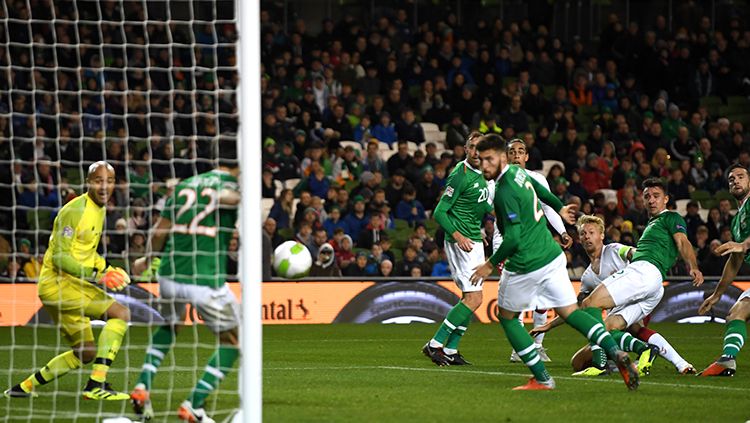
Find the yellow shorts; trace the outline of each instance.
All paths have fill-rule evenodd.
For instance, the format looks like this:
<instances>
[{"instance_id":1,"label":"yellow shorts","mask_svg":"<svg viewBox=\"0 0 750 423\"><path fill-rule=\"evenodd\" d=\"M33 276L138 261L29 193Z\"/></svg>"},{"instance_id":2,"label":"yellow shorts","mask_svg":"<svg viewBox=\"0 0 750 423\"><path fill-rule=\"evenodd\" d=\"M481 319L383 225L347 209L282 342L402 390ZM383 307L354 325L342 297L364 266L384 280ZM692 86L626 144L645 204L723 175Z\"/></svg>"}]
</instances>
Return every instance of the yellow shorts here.
<instances>
[{"instance_id":1,"label":"yellow shorts","mask_svg":"<svg viewBox=\"0 0 750 423\"><path fill-rule=\"evenodd\" d=\"M84 342L93 342L94 338L90 322L90 318L99 319L116 300L98 287L88 282L66 275L57 275L50 278L40 278L38 285L38 294L45 308L55 323L59 325L62 333L68 340L71 346L75 346Z\"/></svg>"}]
</instances>

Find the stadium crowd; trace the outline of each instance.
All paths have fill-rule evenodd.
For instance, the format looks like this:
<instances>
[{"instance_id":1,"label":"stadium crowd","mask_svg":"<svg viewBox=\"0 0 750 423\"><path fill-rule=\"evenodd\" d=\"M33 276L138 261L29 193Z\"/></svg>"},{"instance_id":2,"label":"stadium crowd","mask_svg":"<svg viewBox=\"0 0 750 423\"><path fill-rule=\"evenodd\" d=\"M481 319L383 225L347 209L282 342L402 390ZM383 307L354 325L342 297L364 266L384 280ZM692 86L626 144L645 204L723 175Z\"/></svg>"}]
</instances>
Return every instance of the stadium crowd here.
<instances>
[{"instance_id":1,"label":"stadium crowd","mask_svg":"<svg viewBox=\"0 0 750 423\"><path fill-rule=\"evenodd\" d=\"M552 191L565 202L579 202L581 210L605 218L607 240L634 245L647 220L639 189L641 180L654 175L666 179L672 203L687 219L689 236L705 275L720 275L724 259L712 252L730 237L728 225L737 203L726 192L725 170L732 162L750 166L747 125L750 121L750 31L739 17L713 24L706 15L670 31L663 15L644 28L611 15L596 44L560 40L544 25L533 27L529 21L478 20L460 26L454 13L412 26L408 11L395 8L365 25L348 15L338 21L325 20L319 33L311 34L304 19L297 19L285 33L273 13L261 10L262 124L263 197L269 201L262 229L271 247L291 238L305 243L315 259L313 276L448 276L441 231L430 217L453 165L464 159L464 142L471 129L524 140L529 153L528 169L545 172ZM132 263L143 251L146 231L176 180L208 169L208 140L236 133L236 29L229 23L181 22L179 13L171 13L172 25L158 23L162 5L137 3L123 11L115 1L69 10L55 6L53 26L51 3L40 0L10 8L9 38L0 47L0 159L12 165L0 167L0 220L6 229L0 237L1 275L32 278L56 210L80 188L85 163L105 158L115 166L119 185L108 211L107 230L102 247L109 257ZM577 240L567 252L570 276L579 277L588 260ZM99 26L85 22L99 13L108 22ZM487 216L484 231L492 233L492 216ZM229 262L236 270L237 241ZM684 266L676 265L671 274L685 275ZM135 24L147 14L148 24Z\"/></svg>"}]
</instances>

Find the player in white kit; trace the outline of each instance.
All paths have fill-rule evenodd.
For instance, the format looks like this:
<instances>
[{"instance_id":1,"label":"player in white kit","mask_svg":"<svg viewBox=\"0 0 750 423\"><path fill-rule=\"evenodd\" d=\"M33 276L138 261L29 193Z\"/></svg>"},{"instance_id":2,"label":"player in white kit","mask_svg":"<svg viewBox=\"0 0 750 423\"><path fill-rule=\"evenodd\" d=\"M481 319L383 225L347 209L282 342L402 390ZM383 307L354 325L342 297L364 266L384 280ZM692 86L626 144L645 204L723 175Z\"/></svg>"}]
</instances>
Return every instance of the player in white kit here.
<instances>
[{"instance_id":1,"label":"player in white kit","mask_svg":"<svg viewBox=\"0 0 750 423\"><path fill-rule=\"evenodd\" d=\"M545 177L541 173L525 169L529 157L526 144L521 138L515 138L508 141L507 152L509 163L517 165L526 171L529 176L549 190L549 185ZM541 202L543 212L549 223L560 236L562 240L562 247L567 248L571 246L573 241L566 231L565 225L560 216L554 209L545 203ZM534 338L535 346L542 361L547 362L551 361L543 345L544 334L543 333ZM533 327L544 325L547 321L547 310L531 310L533 315ZM493 238L493 251L497 250L502 241L499 231L495 225L495 232ZM515 351L511 351L510 362L521 362L521 359ZM519 313L519 319L523 325L523 318L525 313Z\"/></svg>"},{"instance_id":2,"label":"player in white kit","mask_svg":"<svg viewBox=\"0 0 750 423\"><path fill-rule=\"evenodd\" d=\"M579 301L586 297L609 276L625 268L635 252L635 248L618 243L604 244L604 222L598 217L585 215L580 217L577 223L580 240L591 262L582 275ZM683 374L694 374L695 370L693 366L681 357L663 336L646 327L647 322L641 321L635 323L628 327L628 331L642 341L658 347L658 354L671 362L676 367L677 371ZM574 354L571 360L576 376L595 376L606 373L606 358L601 357L600 347L587 345ZM641 370L648 371L654 358L649 350L648 357L643 357L643 362L639 361ZM547 330L562 323L561 319L557 319L547 325L532 330L532 334ZM608 312L615 313L622 312L625 307L615 307ZM629 342L635 344L638 340Z\"/></svg>"}]
</instances>

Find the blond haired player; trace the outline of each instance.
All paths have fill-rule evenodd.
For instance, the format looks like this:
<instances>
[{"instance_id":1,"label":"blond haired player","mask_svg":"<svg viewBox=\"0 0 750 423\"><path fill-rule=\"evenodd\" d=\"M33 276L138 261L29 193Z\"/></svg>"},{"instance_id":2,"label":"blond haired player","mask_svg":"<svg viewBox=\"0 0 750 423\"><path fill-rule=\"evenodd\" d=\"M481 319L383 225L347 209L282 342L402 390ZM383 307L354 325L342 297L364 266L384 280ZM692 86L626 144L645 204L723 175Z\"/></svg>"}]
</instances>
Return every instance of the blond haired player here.
<instances>
[{"instance_id":1,"label":"blond haired player","mask_svg":"<svg viewBox=\"0 0 750 423\"><path fill-rule=\"evenodd\" d=\"M109 266L96 250L100 241L106 210L106 205L115 188L115 175L113 167L104 161L97 161L90 166L87 175L88 191L67 203L55 218L53 229L38 282L38 294L45 308L70 344L71 349L55 357L39 370L5 392L5 397L36 397L35 387L48 383L87 363L94 362L92 373L83 391L83 398L97 400L128 400L130 395L113 390L106 380L108 371L121 345L130 317L129 309L107 294L101 287L117 291L124 289L131 281L124 269ZM107 320L97 342L95 343L90 322L90 318Z\"/></svg>"},{"instance_id":2,"label":"blond haired player","mask_svg":"<svg viewBox=\"0 0 750 423\"><path fill-rule=\"evenodd\" d=\"M635 252L636 248L617 243L604 244L604 222L597 216L585 215L578 218L577 225L580 241L590 260L590 264L581 277L582 284L579 296L581 300L587 296L604 280L611 275L625 268ZM639 361L639 369L643 375L648 373L657 353L674 364L679 373L686 374L695 374L695 368L681 357L663 336L646 327L647 318L628 326L628 331L639 339L632 339L628 336L620 338L621 346L627 341L629 348L640 354ZM606 373L606 357L597 345L587 345L577 352L571 360L576 376L596 376ZM531 334L541 333L562 324L562 319L555 319L550 324L535 328ZM614 308L609 313L616 313L620 310ZM654 346L652 350L647 344Z\"/></svg>"}]
</instances>

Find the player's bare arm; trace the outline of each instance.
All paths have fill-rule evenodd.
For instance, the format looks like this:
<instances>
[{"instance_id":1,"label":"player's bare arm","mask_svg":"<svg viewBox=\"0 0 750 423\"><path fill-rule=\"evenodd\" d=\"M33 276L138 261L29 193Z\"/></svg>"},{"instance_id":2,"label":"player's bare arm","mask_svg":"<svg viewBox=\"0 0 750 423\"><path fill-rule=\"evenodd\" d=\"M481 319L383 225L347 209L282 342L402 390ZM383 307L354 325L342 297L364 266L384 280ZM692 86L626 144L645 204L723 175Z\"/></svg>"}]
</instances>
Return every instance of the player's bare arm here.
<instances>
[{"instance_id":1,"label":"player's bare arm","mask_svg":"<svg viewBox=\"0 0 750 423\"><path fill-rule=\"evenodd\" d=\"M702 315L707 314L719 300L736 276L742 264L744 255L743 253L734 252L730 257L725 264L720 280L713 292L702 304L699 308L698 313Z\"/></svg>"},{"instance_id":2,"label":"player's bare arm","mask_svg":"<svg viewBox=\"0 0 750 423\"><path fill-rule=\"evenodd\" d=\"M689 272L694 286L700 286L704 280L702 272L699 270L694 250L690 242L684 233L678 232L673 235L673 238L679 251L680 255L687 264L689 268Z\"/></svg>"}]
</instances>

